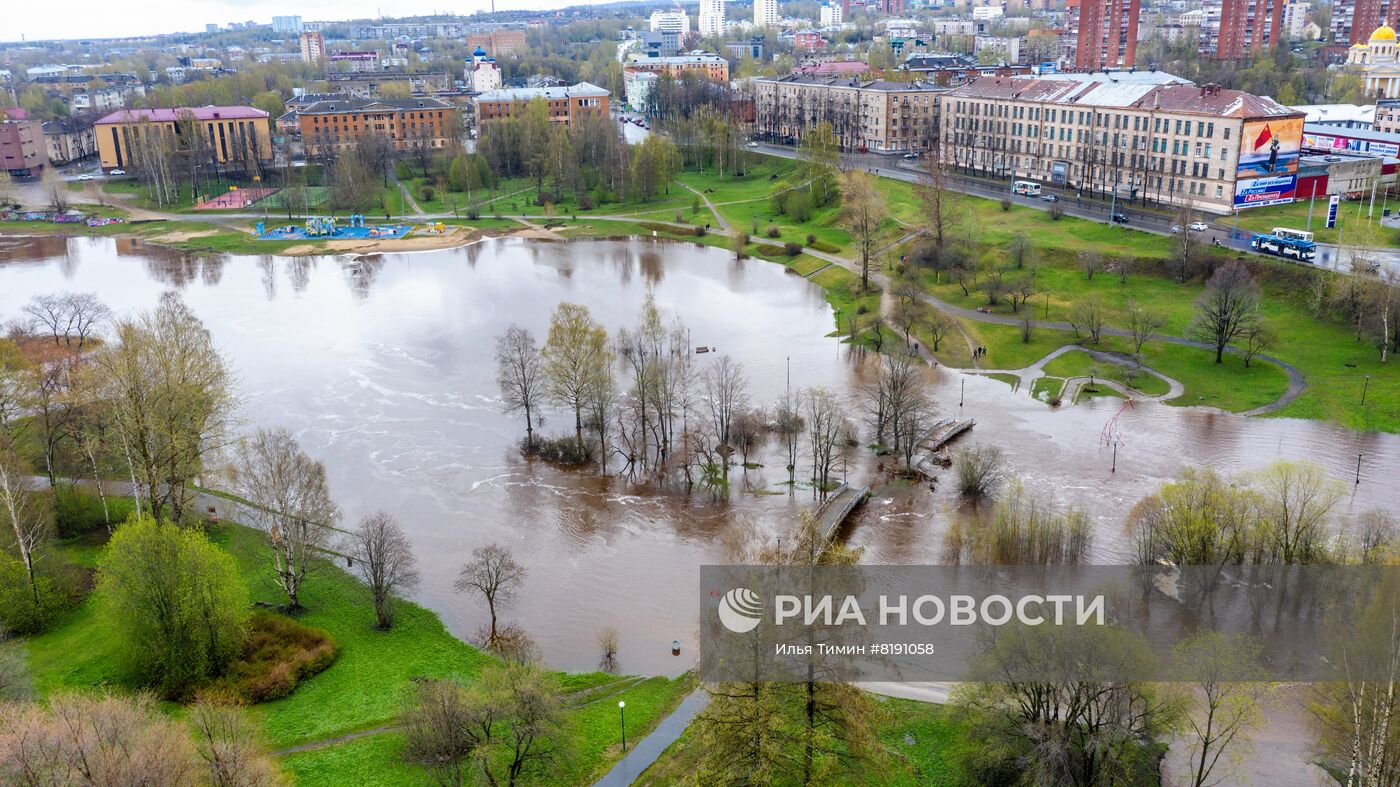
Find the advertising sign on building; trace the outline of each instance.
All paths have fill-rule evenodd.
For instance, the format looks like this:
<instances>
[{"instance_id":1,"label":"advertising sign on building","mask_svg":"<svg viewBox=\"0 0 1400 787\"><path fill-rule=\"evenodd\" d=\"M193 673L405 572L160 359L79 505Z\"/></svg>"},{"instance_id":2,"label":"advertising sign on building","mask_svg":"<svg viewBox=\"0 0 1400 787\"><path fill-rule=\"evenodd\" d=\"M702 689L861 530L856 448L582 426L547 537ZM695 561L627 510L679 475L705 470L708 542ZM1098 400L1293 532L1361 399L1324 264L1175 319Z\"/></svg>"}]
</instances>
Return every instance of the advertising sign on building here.
<instances>
[{"instance_id":1,"label":"advertising sign on building","mask_svg":"<svg viewBox=\"0 0 1400 787\"><path fill-rule=\"evenodd\" d=\"M1329 204L1326 221L1326 226L1329 230L1335 228L1339 209L1340 199L1340 195L1334 193L1329 199Z\"/></svg>"},{"instance_id":2,"label":"advertising sign on building","mask_svg":"<svg viewBox=\"0 0 1400 787\"><path fill-rule=\"evenodd\" d=\"M1234 200L1235 210L1294 202L1296 194L1297 175L1302 141L1303 120L1302 116L1293 118L1273 118L1246 121L1243 126Z\"/></svg>"}]
</instances>

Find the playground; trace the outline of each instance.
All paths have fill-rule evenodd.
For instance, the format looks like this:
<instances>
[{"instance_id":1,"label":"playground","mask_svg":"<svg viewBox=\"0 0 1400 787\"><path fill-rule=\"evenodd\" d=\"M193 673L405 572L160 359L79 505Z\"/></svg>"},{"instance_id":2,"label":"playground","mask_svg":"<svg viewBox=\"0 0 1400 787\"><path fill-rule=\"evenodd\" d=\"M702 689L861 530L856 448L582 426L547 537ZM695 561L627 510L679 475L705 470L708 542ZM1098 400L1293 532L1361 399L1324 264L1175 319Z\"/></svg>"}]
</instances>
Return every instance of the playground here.
<instances>
[{"instance_id":1,"label":"playground","mask_svg":"<svg viewBox=\"0 0 1400 787\"><path fill-rule=\"evenodd\" d=\"M413 228L411 224L368 225L363 215L356 214L349 217L343 223L335 217L312 217L300 225L290 224L265 228L261 221L256 226L256 237L260 240L305 240L309 239L334 240L394 239L405 237Z\"/></svg>"},{"instance_id":2,"label":"playground","mask_svg":"<svg viewBox=\"0 0 1400 787\"><path fill-rule=\"evenodd\" d=\"M207 201L194 206L194 210L218 210L247 208L257 202L278 192L278 188L236 188L220 194Z\"/></svg>"}]
</instances>

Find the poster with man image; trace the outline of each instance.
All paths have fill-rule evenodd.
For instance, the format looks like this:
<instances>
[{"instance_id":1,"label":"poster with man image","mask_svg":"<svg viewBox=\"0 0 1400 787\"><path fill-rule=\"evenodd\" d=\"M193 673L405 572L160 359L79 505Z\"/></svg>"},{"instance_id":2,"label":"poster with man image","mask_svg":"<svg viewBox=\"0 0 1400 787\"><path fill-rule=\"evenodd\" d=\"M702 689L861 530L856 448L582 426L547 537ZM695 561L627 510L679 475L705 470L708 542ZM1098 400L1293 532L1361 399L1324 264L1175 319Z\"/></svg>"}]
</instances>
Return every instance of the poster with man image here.
<instances>
[{"instance_id":1,"label":"poster with man image","mask_svg":"<svg viewBox=\"0 0 1400 787\"><path fill-rule=\"evenodd\" d=\"M1251 120L1244 123L1237 172L1234 205L1236 209L1280 204L1294 201L1296 191L1296 182L1301 150L1303 120L1302 116L1291 118L1278 118Z\"/></svg>"}]
</instances>

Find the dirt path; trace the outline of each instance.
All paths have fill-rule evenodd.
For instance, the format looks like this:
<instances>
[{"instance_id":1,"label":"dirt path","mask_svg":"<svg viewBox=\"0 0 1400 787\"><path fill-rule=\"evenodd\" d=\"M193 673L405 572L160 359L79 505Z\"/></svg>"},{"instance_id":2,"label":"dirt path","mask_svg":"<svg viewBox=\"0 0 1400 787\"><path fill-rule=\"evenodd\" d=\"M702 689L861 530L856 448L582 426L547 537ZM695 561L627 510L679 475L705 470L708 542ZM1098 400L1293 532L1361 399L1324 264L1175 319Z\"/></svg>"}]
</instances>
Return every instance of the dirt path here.
<instances>
[{"instance_id":1,"label":"dirt path","mask_svg":"<svg viewBox=\"0 0 1400 787\"><path fill-rule=\"evenodd\" d=\"M1021 381L1021 388L1030 391L1033 381L1045 376L1044 367L1053 360L1069 352L1083 351L1096 361L1128 367L1134 363L1132 357L1122 353L1094 350L1075 344L1067 344L1052 351L1029 366L1019 369L974 369L960 370L966 373L983 375L1004 374L1018 377ZM1158 395L1149 395L1112 380L1079 376L1067 378L1061 393L1061 398L1066 398L1072 403L1080 388L1086 384L1101 385L1117 391L1132 400L1165 402L1183 396L1186 388L1181 382L1147 366L1138 366L1139 370L1163 380L1169 387L1168 392Z\"/></svg>"},{"instance_id":2,"label":"dirt path","mask_svg":"<svg viewBox=\"0 0 1400 787\"><path fill-rule=\"evenodd\" d=\"M706 207L714 217L719 227L724 233L729 234L732 232L732 226L716 208L707 195L683 182L677 181L687 190L693 193L701 199Z\"/></svg>"}]
</instances>

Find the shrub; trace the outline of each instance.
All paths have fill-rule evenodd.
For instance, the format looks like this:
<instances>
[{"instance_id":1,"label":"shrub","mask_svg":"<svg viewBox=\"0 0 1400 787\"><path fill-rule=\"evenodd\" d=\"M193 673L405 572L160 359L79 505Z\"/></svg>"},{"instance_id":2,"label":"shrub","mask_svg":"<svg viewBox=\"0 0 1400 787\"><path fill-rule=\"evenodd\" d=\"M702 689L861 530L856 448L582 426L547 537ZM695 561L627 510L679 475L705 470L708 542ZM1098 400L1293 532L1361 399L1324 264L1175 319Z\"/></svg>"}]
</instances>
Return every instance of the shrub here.
<instances>
[{"instance_id":1,"label":"shrub","mask_svg":"<svg viewBox=\"0 0 1400 787\"><path fill-rule=\"evenodd\" d=\"M809 242L808 244L811 248L828 253L836 253L841 251L840 247L834 244L828 242L817 240L818 241Z\"/></svg>"},{"instance_id":2,"label":"shrub","mask_svg":"<svg viewBox=\"0 0 1400 787\"><path fill-rule=\"evenodd\" d=\"M707 226L695 226L693 230L693 234L697 237L703 237L707 235L708 231Z\"/></svg>"},{"instance_id":3,"label":"shrub","mask_svg":"<svg viewBox=\"0 0 1400 787\"><path fill-rule=\"evenodd\" d=\"M145 683L159 688L165 696L178 699L219 673L243 650L249 614L248 590L232 557L198 531L147 518L131 520L117 528L98 562L98 589L103 614L111 623L137 676Z\"/></svg>"},{"instance_id":4,"label":"shrub","mask_svg":"<svg viewBox=\"0 0 1400 787\"><path fill-rule=\"evenodd\" d=\"M0 639L7 635L14 634L26 635L41 632L46 626L64 607L61 596L55 589L51 580L45 575L36 575L38 601L30 585L24 563L5 552L0 551Z\"/></svg>"},{"instance_id":5,"label":"shrub","mask_svg":"<svg viewBox=\"0 0 1400 787\"><path fill-rule=\"evenodd\" d=\"M591 195L587 194L583 194L578 197L579 210L591 210L595 204Z\"/></svg>"},{"instance_id":6,"label":"shrub","mask_svg":"<svg viewBox=\"0 0 1400 787\"><path fill-rule=\"evenodd\" d=\"M436 195L436 192L433 186L424 184L419 190L418 199L425 201L432 201Z\"/></svg>"},{"instance_id":7,"label":"shrub","mask_svg":"<svg viewBox=\"0 0 1400 787\"><path fill-rule=\"evenodd\" d=\"M467 206L466 215L469 220L479 220L481 216L480 206L476 204Z\"/></svg>"},{"instance_id":8,"label":"shrub","mask_svg":"<svg viewBox=\"0 0 1400 787\"><path fill-rule=\"evenodd\" d=\"M547 204L552 204L557 202L555 195L551 192L541 191L535 196L534 203L537 206L543 206Z\"/></svg>"},{"instance_id":9,"label":"shrub","mask_svg":"<svg viewBox=\"0 0 1400 787\"><path fill-rule=\"evenodd\" d=\"M775 224L769 224L765 232L767 237L775 239L781 237L781 228Z\"/></svg>"},{"instance_id":10,"label":"shrub","mask_svg":"<svg viewBox=\"0 0 1400 787\"><path fill-rule=\"evenodd\" d=\"M806 241L807 245L812 246L816 245L817 239L816 235L812 233L808 233L806 236Z\"/></svg>"},{"instance_id":11,"label":"shrub","mask_svg":"<svg viewBox=\"0 0 1400 787\"><path fill-rule=\"evenodd\" d=\"M794 242L785 242L783 249L785 254L790 257L794 257L798 255L802 252L802 245Z\"/></svg>"},{"instance_id":12,"label":"shrub","mask_svg":"<svg viewBox=\"0 0 1400 787\"><path fill-rule=\"evenodd\" d=\"M338 656L338 649L332 637L324 630L304 625L287 617L260 610L254 613L249 622L249 632L241 655L230 664L224 676L211 686L216 690L228 690L249 703L265 702L289 696L298 684L330 666Z\"/></svg>"},{"instance_id":13,"label":"shrub","mask_svg":"<svg viewBox=\"0 0 1400 787\"><path fill-rule=\"evenodd\" d=\"M674 214L674 221L677 223L684 223L684 215L682 211L678 210Z\"/></svg>"},{"instance_id":14,"label":"shrub","mask_svg":"<svg viewBox=\"0 0 1400 787\"><path fill-rule=\"evenodd\" d=\"M124 521L134 509L133 501L129 498L107 496L107 518L104 515L101 498L96 494L70 484L61 484L54 490L54 510L56 531L61 538L71 538L101 528L106 528L108 520L115 525Z\"/></svg>"},{"instance_id":15,"label":"shrub","mask_svg":"<svg viewBox=\"0 0 1400 787\"><path fill-rule=\"evenodd\" d=\"M783 255L784 251L783 247L764 243L760 243L755 245L755 250L757 254L761 255L774 257Z\"/></svg>"},{"instance_id":16,"label":"shrub","mask_svg":"<svg viewBox=\"0 0 1400 787\"><path fill-rule=\"evenodd\" d=\"M1063 217L1064 211L1062 207L1057 203L1051 205L1049 212L1051 219L1057 221Z\"/></svg>"},{"instance_id":17,"label":"shrub","mask_svg":"<svg viewBox=\"0 0 1400 787\"><path fill-rule=\"evenodd\" d=\"M583 465L589 463L592 459L591 447L587 441L580 443L573 435L554 437L537 437L533 445L528 444L522 438L521 447L522 453L533 454L548 461L569 465Z\"/></svg>"},{"instance_id":18,"label":"shrub","mask_svg":"<svg viewBox=\"0 0 1400 787\"><path fill-rule=\"evenodd\" d=\"M1013 204L1011 198L1008 196L1002 196L1000 203L1001 209L1005 212L1009 212Z\"/></svg>"},{"instance_id":19,"label":"shrub","mask_svg":"<svg viewBox=\"0 0 1400 787\"><path fill-rule=\"evenodd\" d=\"M810 192L804 188L789 192L786 196L784 202L784 212L798 223L806 222L811 218L813 210L813 202Z\"/></svg>"}]
</instances>

